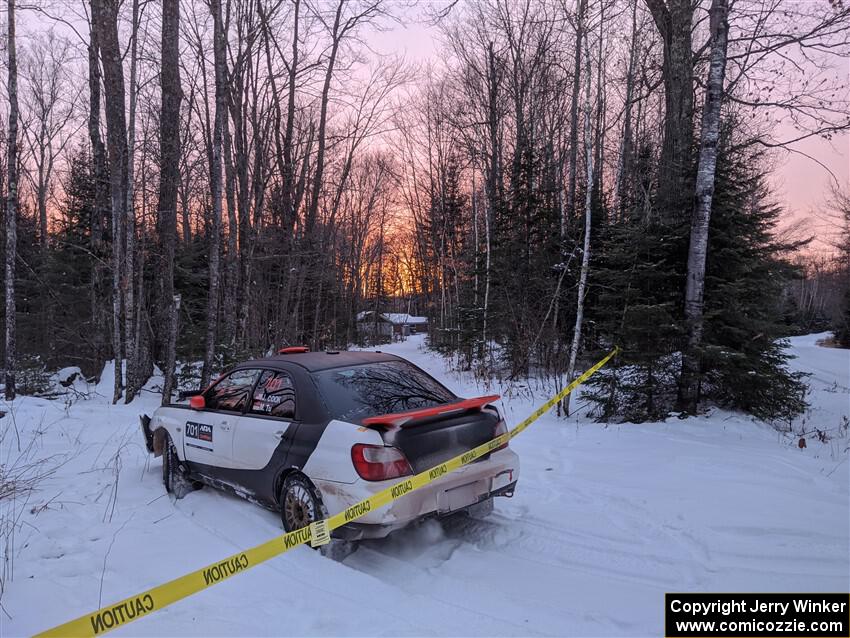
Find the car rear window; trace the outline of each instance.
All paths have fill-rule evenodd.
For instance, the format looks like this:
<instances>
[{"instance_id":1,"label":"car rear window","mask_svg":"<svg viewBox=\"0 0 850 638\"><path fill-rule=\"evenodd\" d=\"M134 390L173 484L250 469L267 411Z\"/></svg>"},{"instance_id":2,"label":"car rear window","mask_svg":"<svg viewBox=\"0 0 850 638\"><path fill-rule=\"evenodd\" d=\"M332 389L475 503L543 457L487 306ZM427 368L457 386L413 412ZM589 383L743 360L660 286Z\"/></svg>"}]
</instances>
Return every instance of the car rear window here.
<instances>
[{"instance_id":1,"label":"car rear window","mask_svg":"<svg viewBox=\"0 0 850 638\"><path fill-rule=\"evenodd\" d=\"M439 405L456 400L456 396L434 379L408 362L402 361L388 361L343 368L336 368L314 373L321 396L333 418L355 422L368 417Z\"/></svg>"}]
</instances>

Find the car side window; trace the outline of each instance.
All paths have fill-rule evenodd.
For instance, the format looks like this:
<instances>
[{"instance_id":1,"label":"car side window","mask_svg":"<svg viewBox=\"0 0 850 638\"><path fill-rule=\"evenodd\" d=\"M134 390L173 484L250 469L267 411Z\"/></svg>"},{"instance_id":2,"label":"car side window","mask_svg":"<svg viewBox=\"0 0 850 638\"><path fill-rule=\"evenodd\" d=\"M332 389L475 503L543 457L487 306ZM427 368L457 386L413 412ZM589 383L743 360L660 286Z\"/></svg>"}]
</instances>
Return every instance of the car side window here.
<instances>
[{"instance_id":1,"label":"car side window","mask_svg":"<svg viewBox=\"0 0 850 638\"><path fill-rule=\"evenodd\" d=\"M244 410L252 391L259 370L252 369L238 370L226 376L206 392L205 397L206 409L213 410L235 411L240 412Z\"/></svg>"},{"instance_id":2,"label":"car side window","mask_svg":"<svg viewBox=\"0 0 850 638\"><path fill-rule=\"evenodd\" d=\"M261 373L259 381L254 392L250 412L256 414L292 419L295 417L295 389L291 376L285 372L266 370Z\"/></svg>"}]
</instances>

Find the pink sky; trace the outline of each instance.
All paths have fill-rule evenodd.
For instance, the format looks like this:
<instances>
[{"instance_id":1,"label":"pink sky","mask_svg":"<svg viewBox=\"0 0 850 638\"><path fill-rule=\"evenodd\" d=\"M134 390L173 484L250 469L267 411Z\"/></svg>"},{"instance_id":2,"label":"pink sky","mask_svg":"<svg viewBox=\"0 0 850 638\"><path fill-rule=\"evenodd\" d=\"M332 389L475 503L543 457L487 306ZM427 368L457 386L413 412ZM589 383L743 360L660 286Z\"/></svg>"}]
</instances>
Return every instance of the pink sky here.
<instances>
[{"instance_id":1,"label":"pink sky","mask_svg":"<svg viewBox=\"0 0 850 638\"><path fill-rule=\"evenodd\" d=\"M796 144L794 148L801 153L780 151L774 183L775 187L774 194L787 208L789 226L803 220L808 235L816 235L811 247L813 251L831 250L830 243L837 229L825 215L824 205L829 195L830 184L834 182L831 171L844 189L850 188L850 135L843 134L830 141L814 138ZM386 32L374 34L371 44L376 50L396 52L403 55L409 60L423 63L435 57L439 48L438 29L410 19L409 24L399 25ZM850 61L845 60L843 74L850 81ZM789 138L797 134L789 128Z\"/></svg>"},{"instance_id":2,"label":"pink sky","mask_svg":"<svg viewBox=\"0 0 850 638\"><path fill-rule=\"evenodd\" d=\"M812 159L796 153L788 153L787 158L780 166L775 180L776 194L786 205L792 221L804 220L806 233L815 235L812 251L830 251L839 231L823 206L829 197L830 187L835 181L828 171ZM829 168L845 191L850 183L850 137L846 133L830 141L814 138L798 143L794 148L817 160Z\"/></svg>"},{"instance_id":3,"label":"pink sky","mask_svg":"<svg viewBox=\"0 0 850 638\"><path fill-rule=\"evenodd\" d=\"M836 233L835 225L826 216L824 206L829 194L830 184L834 182L831 171L844 189L850 189L850 135L845 134L836 137L831 141L814 138L798 143L795 148L806 155L784 152L778 155L777 171L773 181L775 195L787 208L789 226L801 221L806 223L808 233L817 236L811 250L818 251L830 249L830 240ZM403 54L409 61L423 63L437 58L439 49L439 30L422 20L422 11L409 7L404 14L405 24L392 24L390 29L382 32L370 32L369 42L373 49L380 52ZM844 59L843 68L838 71L850 85L850 61ZM21 20L26 24L33 17L27 12L23 12ZM38 21L28 23L30 27L40 30L44 26ZM789 127L787 138L793 137L798 134ZM423 5L429 9L439 5L435 4Z\"/></svg>"}]
</instances>

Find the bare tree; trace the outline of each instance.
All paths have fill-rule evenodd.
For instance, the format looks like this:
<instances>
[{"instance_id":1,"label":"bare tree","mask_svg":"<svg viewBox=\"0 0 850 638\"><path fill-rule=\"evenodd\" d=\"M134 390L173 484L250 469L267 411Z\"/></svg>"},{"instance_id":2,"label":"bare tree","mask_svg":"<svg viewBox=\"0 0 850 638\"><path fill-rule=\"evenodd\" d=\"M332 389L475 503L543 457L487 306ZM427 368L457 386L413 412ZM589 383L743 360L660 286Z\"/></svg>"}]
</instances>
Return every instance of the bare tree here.
<instances>
[{"instance_id":1,"label":"bare tree","mask_svg":"<svg viewBox=\"0 0 850 638\"><path fill-rule=\"evenodd\" d=\"M347 33L356 27L363 15L357 15L343 21L343 11L346 5L346 0L338 0L337 6L333 16L333 23L329 28L331 40L321 97L317 139L317 149L311 197L306 216L305 231L309 242L317 216L322 187L325 164L326 138L329 96L341 42Z\"/></svg>"},{"instance_id":2,"label":"bare tree","mask_svg":"<svg viewBox=\"0 0 850 638\"><path fill-rule=\"evenodd\" d=\"M500 109L498 104L500 84L502 80L501 73L497 66L494 45L492 41L487 45L486 72L486 117L487 135L489 139L489 155L486 172L487 207L485 213L485 285L483 305L482 338L483 347L489 351L488 340L491 336L488 332L488 321L491 281L491 230L496 211L501 199L501 146L499 134L501 124Z\"/></svg>"},{"instance_id":3,"label":"bare tree","mask_svg":"<svg viewBox=\"0 0 850 638\"><path fill-rule=\"evenodd\" d=\"M567 384L571 383L575 377L575 368L582 337L582 329L586 291L590 264L593 186L594 180L593 134L591 120L591 70L590 49L587 37L584 46L585 71L584 138L585 162L586 171L584 235L583 241L581 269L577 293L577 302L575 322L570 350L566 376ZM570 394L564 400L564 413L569 415L570 399Z\"/></svg>"},{"instance_id":4,"label":"bare tree","mask_svg":"<svg viewBox=\"0 0 850 638\"><path fill-rule=\"evenodd\" d=\"M696 182L696 195L691 224L691 232L688 256L685 301L684 305L687 334L687 343L682 358L682 367L679 385L679 399L682 409L692 413L696 411L699 393L700 352L703 330L703 300L708 242L709 226L714 190L719 141L728 38L728 0L712 0L710 12L711 46L710 61L701 129L699 160Z\"/></svg>"},{"instance_id":5,"label":"bare tree","mask_svg":"<svg viewBox=\"0 0 850 638\"><path fill-rule=\"evenodd\" d=\"M160 77L161 85L160 132L160 173L158 215L160 227L160 237L164 251L164 262L161 307L167 310L163 313L167 320L165 347L164 380L162 401L163 405L170 402L174 380L178 315L180 296L174 294L174 269L179 172L180 152L180 105L182 98L179 65L179 28L180 6L179 0L163 0Z\"/></svg>"},{"instance_id":6,"label":"bare tree","mask_svg":"<svg viewBox=\"0 0 850 638\"><path fill-rule=\"evenodd\" d=\"M226 80L226 41L220 0L210 0L210 8L213 20L213 35L215 82L215 105L211 152L210 157L210 182L212 218L209 254L209 286L207 310L207 328L205 344L205 353L201 377L201 386L208 385L213 369L218 325L220 285L220 248L222 209L222 156L223 132L227 115Z\"/></svg>"},{"instance_id":7,"label":"bare tree","mask_svg":"<svg viewBox=\"0 0 850 638\"><path fill-rule=\"evenodd\" d=\"M29 48L24 64L25 92L23 97L30 119L24 123L23 133L27 142L28 154L35 167L35 171L28 171L27 175L35 193L38 215L39 239L42 249L47 248L48 234L48 201L57 159L74 137L75 128L70 125L76 114L76 105L82 90L71 89L72 93L67 95L68 87L72 86L66 59L71 53L70 44L50 30L45 37L36 39Z\"/></svg>"},{"instance_id":8,"label":"bare tree","mask_svg":"<svg viewBox=\"0 0 850 638\"><path fill-rule=\"evenodd\" d=\"M113 238L112 255L112 299L113 311L112 340L115 363L115 377L113 402L117 402L122 392L122 365L121 312L124 295L122 274L124 267L123 252L125 220L127 165L127 129L125 115L125 87L118 36L118 0L91 0L93 28L97 30L102 64L107 132L107 143L112 214L112 234Z\"/></svg>"},{"instance_id":9,"label":"bare tree","mask_svg":"<svg viewBox=\"0 0 850 638\"><path fill-rule=\"evenodd\" d=\"M751 112L758 125L750 143L770 148L783 148L792 152L798 152L793 144L813 137L828 139L850 127L850 95L845 74L837 70L845 68L850 57L850 6L843 2L803 3L789 3L782 0L769 0L765 2L738 2L733 4L730 18L735 36L728 38L728 44L725 100ZM708 49L709 42L699 50Z\"/></svg>"},{"instance_id":10,"label":"bare tree","mask_svg":"<svg viewBox=\"0 0 850 638\"><path fill-rule=\"evenodd\" d=\"M632 5L631 43L629 50L626 77L626 88L623 118L623 125L615 180L614 195L614 211L617 216L622 215L625 209L624 203L625 195L632 190L626 186L626 178L632 175L632 160L634 149L634 137L633 114L635 91L635 67L638 56L639 40L638 19L638 0L633 0Z\"/></svg>"},{"instance_id":11,"label":"bare tree","mask_svg":"<svg viewBox=\"0 0 850 638\"><path fill-rule=\"evenodd\" d=\"M126 162L124 192L125 201L124 210L124 237L122 289L124 300L124 344L126 360L125 402L130 403L144 382L139 377L139 364L138 333L136 329L138 322L134 285L136 246L135 174L135 141L138 87L138 51L140 8L139 0L133 0L132 5L130 52L130 65L128 122L126 132ZM122 109L124 97L122 92Z\"/></svg>"},{"instance_id":12,"label":"bare tree","mask_svg":"<svg viewBox=\"0 0 850 638\"><path fill-rule=\"evenodd\" d=\"M661 38L663 49L663 66L662 70L665 103L664 128L659 175L659 203L663 217L671 219L678 215L683 203L688 201L691 150L693 138L693 65L692 36L694 5L693 0L645 0Z\"/></svg>"},{"instance_id":13,"label":"bare tree","mask_svg":"<svg viewBox=\"0 0 850 638\"><path fill-rule=\"evenodd\" d=\"M294 210L297 205L294 200L295 172L293 165L293 142L295 109L296 83L299 66L299 46L300 0L293 0L293 22L292 49L288 72L287 112L283 144L283 150L277 154L282 155L281 167L283 178L283 214L287 220L294 218Z\"/></svg>"},{"instance_id":14,"label":"bare tree","mask_svg":"<svg viewBox=\"0 0 850 638\"><path fill-rule=\"evenodd\" d=\"M110 208L110 189L107 165L107 153L101 135L100 127L102 78L99 60L100 48L97 29L93 25L94 15L90 18L89 42L87 49L89 98L87 127L92 156L94 187L94 198L91 223L92 249L95 257L90 286L90 304L94 327L94 359L100 366L106 359L107 312L103 303L106 292L102 290L106 263L101 257L105 239L105 224Z\"/></svg>"},{"instance_id":15,"label":"bare tree","mask_svg":"<svg viewBox=\"0 0 850 638\"><path fill-rule=\"evenodd\" d=\"M664 399L650 403L672 407L671 353L687 350L681 371L682 398L692 397L700 349L699 324L706 321L704 343L715 337L700 308L703 285L711 305L713 278L703 284L711 166L711 130L704 118L728 114L702 102L713 54L704 0L467 0L438 15L446 46L406 96L407 67L375 50L371 32L384 30L392 19L384 0L189 0L164 0L160 33L158 9L146 0L86 0L91 6L87 106L91 159L68 153L73 180L65 176L63 158L84 136L74 131L75 46L56 45L28 66L21 51L21 85L20 208L32 201L34 228L24 214L18 217L19 244L40 243L39 266L49 275L36 303L41 325L49 324L54 290L67 277L91 293L91 305L75 316L92 350L80 360L104 362L112 351L116 365L114 396L132 400L157 360L166 370L165 402L172 396L176 351L203 360L202 382L207 385L221 360L286 344L343 346L356 337L356 317L362 309L429 314L435 345L454 351L460 364L483 374L574 376L584 349L616 339L617 320L633 310L631 282L649 282L643 261L662 256L669 270L656 268L646 307L661 308L672 331L651 366L663 366ZM739 0L731 13L723 101L729 105L732 153L750 144L787 144L771 126L780 119L800 126L799 138L842 131L848 126L846 89L827 81L828 60L850 53L850 14L841 3L815 3L804 10L783 0ZM687 309L682 310L681 214L694 211ZM30 330L19 325L18 352L36 352ZM58 365L71 356L52 344L46 359ZM694 110L704 119L696 153ZM691 338L687 349L680 339L686 313ZM819 313L821 291L806 312ZM784 85L810 69L814 77Z\"/></svg>"},{"instance_id":16,"label":"bare tree","mask_svg":"<svg viewBox=\"0 0 850 638\"><path fill-rule=\"evenodd\" d=\"M578 169L579 123L578 125L581 79L582 42L585 37L585 16L587 9L587 0L579 0L575 18L575 36L574 59L570 112L569 174L567 192L567 201L565 209L565 213L562 217L561 232L563 238L566 234L566 228L567 216L575 216L576 185Z\"/></svg>"},{"instance_id":17,"label":"bare tree","mask_svg":"<svg viewBox=\"0 0 850 638\"><path fill-rule=\"evenodd\" d=\"M15 23L15 0L8 0L8 32L8 76L9 122L7 152L8 183L6 214L5 296L5 399L10 402L16 398L16 314L15 287L17 246L18 155L17 157L18 121L17 68Z\"/></svg>"},{"instance_id":18,"label":"bare tree","mask_svg":"<svg viewBox=\"0 0 850 638\"><path fill-rule=\"evenodd\" d=\"M331 86L341 46L346 38L354 34L359 26L383 14L380 0L370 0L346 17L344 10L350 3L346 0L339 0L333 15L333 23L327 27L331 38L320 102L320 108L317 132L317 148L312 192L306 216L305 231L309 238L317 217L320 198L322 193L327 135L328 108Z\"/></svg>"},{"instance_id":19,"label":"bare tree","mask_svg":"<svg viewBox=\"0 0 850 638\"><path fill-rule=\"evenodd\" d=\"M327 52L324 77L319 102L319 116L316 128L316 140L317 146L313 166L310 197L304 213L302 251L305 261L309 263L318 258L320 254L316 230L319 214L319 207L325 192L325 179L329 108L332 85L337 69L341 47L350 40L355 38L360 27L385 14L381 0L368 0L362 3L357 3L346 0L338 0L330 22L327 21L328 15L317 6L312 7L313 13L323 25L330 39L330 44ZM306 285L308 276L315 276L310 267L301 266L298 270L298 280L295 294L296 300L302 302L305 308L315 308L320 302L321 291L319 286ZM307 322L315 325L315 312L313 312L313 322Z\"/></svg>"}]
</instances>

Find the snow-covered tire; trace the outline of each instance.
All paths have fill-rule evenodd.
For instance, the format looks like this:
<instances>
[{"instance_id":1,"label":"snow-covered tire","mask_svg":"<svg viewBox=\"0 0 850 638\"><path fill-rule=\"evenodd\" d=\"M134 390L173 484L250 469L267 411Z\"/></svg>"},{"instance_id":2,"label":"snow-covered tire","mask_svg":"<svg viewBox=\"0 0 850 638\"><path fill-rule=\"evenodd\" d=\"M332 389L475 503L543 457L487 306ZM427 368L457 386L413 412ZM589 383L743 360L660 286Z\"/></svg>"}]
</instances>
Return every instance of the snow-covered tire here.
<instances>
[{"instance_id":1,"label":"snow-covered tire","mask_svg":"<svg viewBox=\"0 0 850 638\"><path fill-rule=\"evenodd\" d=\"M185 475L180 466L180 462L177 454L176 449L170 436L166 436L162 468L163 483L167 493L173 494L177 499L181 499L194 489L192 483Z\"/></svg>"},{"instance_id":2,"label":"snow-covered tire","mask_svg":"<svg viewBox=\"0 0 850 638\"><path fill-rule=\"evenodd\" d=\"M320 493L305 475L298 473L292 473L287 476L282 483L280 490L281 519L285 531L289 532L306 527L313 522L328 517L328 513L323 503ZM353 542L336 539L332 540L319 548L322 555L336 561L340 561L352 553L356 547Z\"/></svg>"}]
</instances>

